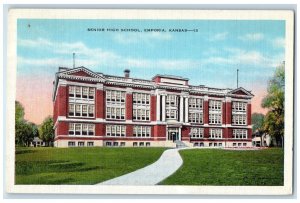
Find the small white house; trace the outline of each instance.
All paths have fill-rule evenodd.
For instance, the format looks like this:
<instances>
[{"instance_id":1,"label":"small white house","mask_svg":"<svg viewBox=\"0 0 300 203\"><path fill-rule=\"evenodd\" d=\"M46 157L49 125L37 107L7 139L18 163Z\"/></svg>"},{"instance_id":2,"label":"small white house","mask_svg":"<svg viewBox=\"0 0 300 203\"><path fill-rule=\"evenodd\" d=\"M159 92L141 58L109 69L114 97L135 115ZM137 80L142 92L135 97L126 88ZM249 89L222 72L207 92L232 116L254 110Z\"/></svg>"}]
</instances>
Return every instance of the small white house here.
<instances>
[{"instance_id":1,"label":"small white house","mask_svg":"<svg viewBox=\"0 0 300 203\"><path fill-rule=\"evenodd\" d=\"M31 143L30 144L31 147L42 147L46 145L46 143L38 137L35 137Z\"/></svg>"}]
</instances>

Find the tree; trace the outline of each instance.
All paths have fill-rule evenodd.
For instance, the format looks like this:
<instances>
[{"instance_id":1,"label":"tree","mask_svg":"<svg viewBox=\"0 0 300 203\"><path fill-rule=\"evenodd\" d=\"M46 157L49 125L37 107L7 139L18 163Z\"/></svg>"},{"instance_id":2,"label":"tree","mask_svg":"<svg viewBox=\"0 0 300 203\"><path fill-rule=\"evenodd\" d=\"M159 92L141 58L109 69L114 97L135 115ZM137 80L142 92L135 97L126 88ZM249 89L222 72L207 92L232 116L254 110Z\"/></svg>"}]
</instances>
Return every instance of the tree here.
<instances>
[{"instance_id":1,"label":"tree","mask_svg":"<svg viewBox=\"0 0 300 203\"><path fill-rule=\"evenodd\" d=\"M269 82L268 87L268 92L267 96L263 99L262 103L262 107L264 108L268 108L269 110L267 114L266 115L264 123L264 131L274 138L275 138L277 143L281 142L283 145L284 129L284 102L285 74L285 66L284 62L278 66L275 71L274 75Z\"/></svg>"},{"instance_id":2,"label":"tree","mask_svg":"<svg viewBox=\"0 0 300 203\"><path fill-rule=\"evenodd\" d=\"M259 131L257 132L261 132L263 131L263 127L265 116L264 114L258 113L253 113L251 117L252 119L252 131L254 132Z\"/></svg>"},{"instance_id":3,"label":"tree","mask_svg":"<svg viewBox=\"0 0 300 203\"><path fill-rule=\"evenodd\" d=\"M15 135L16 133L15 140L17 145L22 146L29 146L32 141L34 138L36 134L36 130L34 129L37 129L36 125L32 123L28 123L27 121L23 120L21 121L16 122L16 126Z\"/></svg>"},{"instance_id":4,"label":"tree","mask_svg":"<svg viewBox=\"0 0 300 203\"><path fill-rule=\"evenodd\" d=\"M39 129L39 133L40 139L42 139L45 143L46 141L46 145L49 146L49 143L54 141L54 131L53 127L54 127L52 116L51 118L50 116L46 118L41 125Z\"/></svg>"},{"instance_id":5,"label":"tree","mask_svg":"<svg viewBox=\"0 0 300 203\"><path fill-rule=\"evenodd\" d=\"M20 102L16 101L15 102L15 121L18 122L24 120L24 114L25 116L24 109L24 108Z\"/></svg>"},{"instance_id":6,"label":"tree","mask_svg":"<svg viewBox=\"0 0 300 203\"><path fill-rule=\"evenodd\" d=\"M20 102L19 101L15 101L15 141L17 145L22 146L29 146L31 141L35 138L34 137L38 136L38 130L37 126L33 123L27 122L24 118L25 112L24 108Z\"/></svg>"}]
</instances>

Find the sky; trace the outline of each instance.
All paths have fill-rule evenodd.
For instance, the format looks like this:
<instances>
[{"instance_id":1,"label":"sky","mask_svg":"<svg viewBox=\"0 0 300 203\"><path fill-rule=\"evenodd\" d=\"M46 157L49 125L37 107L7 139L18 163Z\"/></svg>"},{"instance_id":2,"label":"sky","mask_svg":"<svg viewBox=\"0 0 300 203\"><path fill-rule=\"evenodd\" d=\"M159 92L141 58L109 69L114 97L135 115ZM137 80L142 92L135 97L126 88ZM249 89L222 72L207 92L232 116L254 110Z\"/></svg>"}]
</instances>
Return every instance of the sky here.
<instances>
[{"instance_id":1,"label":"sky","mask_svg":"<svg viewBox=\"0 0 300 203\"><path fill-rule=\"evenodd\" d=\"M53 107L52 99L53 81L59 66L68 67L73 67L72 53L76 53L75 60L75 67L84 66L90 70L106 74L123 76L123 69L131 69L131 77L137 78L150 79L157 74L164 74L181 76L189 79L189 85L203 85L220 88L236 88L236 70L239 69L239 86L251 91L255 95L252 101L252 112L267 113L266 109L261 108L261 100L267 93L267 85L276 68L285 59L285 21L255 20L250 21L244 20L107 20L33 19L19 19L17 29L17 88L16 99L21 102L25 109L25 119L39 125L48 115L52 115ZM194 31L182 32L173 32L174 29L186 29ZM149 31L149 29L164 29L164 32ZM135 29L130 31L121 29Z\"/></svg>"}]
</instances>

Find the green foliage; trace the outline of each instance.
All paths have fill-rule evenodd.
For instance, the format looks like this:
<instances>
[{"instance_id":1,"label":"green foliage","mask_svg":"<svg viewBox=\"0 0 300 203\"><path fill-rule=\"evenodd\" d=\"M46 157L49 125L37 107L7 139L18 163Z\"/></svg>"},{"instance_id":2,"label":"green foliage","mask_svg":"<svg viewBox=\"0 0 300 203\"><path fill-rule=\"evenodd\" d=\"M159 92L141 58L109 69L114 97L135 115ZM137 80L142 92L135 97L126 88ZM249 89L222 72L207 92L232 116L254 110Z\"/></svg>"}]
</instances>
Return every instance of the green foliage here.
<instances>
[{"instance_id":1,"label":"green foliage","mask_svg":"<svg viewBox=\"0 0 300 203\"><path fill-rule=\"evenodd\" d=\"M24 120L24 114L25 116L24 108L20 102L16 101L15 102L15 119L16 123Z\"/></svg>"},{"instance_id":2,"label":"green foliage","mask_svg":"<svg viewBox=\"0 0 300 203\"><path fill-rule=\"evenodd\" d=\"M16 184L94 184L102 182L131 172L144 167L152 163L158 159L166 148L152 148L148 147L130 148L123 147L118 148L98 147L75 147L73 148L16 148L16 155L15 169L16 179Z\"/></svg>"},{"instance_id":3,"label":"green foliage","mask_svg":"<svg viewBox=\"0 0 300 203\"><path fill-rule=\"evenodd\" d=\"M262 103L262 107L270 109L266 116L264 122L264 131L274 137L278 140L282 137L284 136L284 98L285 90L284 92L285 84L285 66L283 62L281 65L277 67L274 75L269 82L268 87L268 95L263 99Z\"/></svg>"},{"instance_id":4,"label":"green foliage","mask_svg":"<svg viewBox=\"0 0 300 203\"><path fill-rule=\"evenodd\" d=\"M16 145L21 146L29 146L31 141L36 137L38 136L38 127L33 123L26 121L24 118L25 113L24 108L20 102L16 101L15 102L15 141Z\"/></svg>"},{"instance_id":5,"label":"green foliage","mask_svg":"<svg viewBox=\"0 0 300 203\"><path fill-rule=\"evenodd\" d=\"M37 126L36 128L35 124L26 122L25 120L21 121L16 122L15 135L15 140L17 145L22 146L29 146L31 141L32 141L37 134Z\"/></svg>"},{"instance_id":6,"label":"green foliage","mask_svg":"<svg viewBox=\"0 0 300 203\"><path fill-rule=\"evenodd\" d=\"M40 139L41 139L45 142L46 142L49 147L49 143L54 141L54 129L53 118L49 116L49 117L46 118L41 125L39 129L39 135Z\"/></svg>"},{"instance_id":7,"label":"green foliage","mask_svg":"<svg viewBox=\"0 0 300 203\"><path fill-rule=\"evenodd\" d=\"M162 185L204 185L227 186L282 186L284 178L284 151L280 148L270 148L272 149L244 151L212 149L204 149L182 150L180 153L183 159L183 165L172 175L160 183Z\"/></svg>"},{"instance_id":8,"label":"green foliage","mask_svg":"<svg viewBox=\"0 0 300 203\"><path fill-rule=\"evenodd\" d=\"M259 131L260 132L264 131L263 130L263 125L265 117L263 114L258 113L254 113L254 115L253 113L251 117L252 121L252 128L253 132Z\"/></svg>"}]
</instances>

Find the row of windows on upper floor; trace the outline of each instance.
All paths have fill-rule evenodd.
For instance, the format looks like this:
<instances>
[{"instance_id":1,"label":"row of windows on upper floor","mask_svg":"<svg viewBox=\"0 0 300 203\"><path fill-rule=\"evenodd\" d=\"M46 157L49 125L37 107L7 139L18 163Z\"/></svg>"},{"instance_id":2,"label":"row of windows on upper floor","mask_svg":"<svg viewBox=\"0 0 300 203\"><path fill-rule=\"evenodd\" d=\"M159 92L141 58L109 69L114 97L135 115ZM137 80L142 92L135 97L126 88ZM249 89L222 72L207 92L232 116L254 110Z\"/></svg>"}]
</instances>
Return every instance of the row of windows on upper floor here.
<instances>
[{"instance_id":1,"label":"row of windows on upper floor","mask_svg":"<svg viewBox=\"0 0 300 203\"><path fill-rule=\"evenodd\" d=\"M94 111L94 105L82 104L77 104L69 103L69 110L68 115L71 117L80 117L93 118L95 114ZM125 120L125 107L106 107L106 119ZM133 115L132 119L138 121L150 121L150 110L144 109L133 109ZM194 123L203 124L204 117L202 112L189 112L188 119L188 123ZM232 124L241 125L246 125L247 118L246 114L232 114ZM210 113L208 117L209 117L209 124L222 124L222 113ZM178 115L178 110L166 110L166 119L177 119Z\"/></svg>"},{"instance_id":2,"label":"row of windows on upper floor","mask_svg":"<svg viewBox=\"0 0 300 203\"><path fill-rule=\"evenodd\" d=\"M69 86L69 97L88 99L94 100L95 96L95 88L91 87ZM108 90L106 92L106 100L108 103L112 102L116 103L125 104L126 98L126 91ZM140 105L150 105L150 94L144 93L133 93L133 104ZM188 98L189 109L194 109L203 110L203 99L199 98ZM170 106L178 107L178 101L179 96L175 95L167 95L166 100L166 109ZM245 112L247 107L247 102L232 102L232 111L236 112L240 111ZM209 110L214 111L220 111L222 108L222 101L216 100L209 100Z\"/></svg>"},{"instance_id":3,"label":"row of windows on upper floor","mask_svg":"<svg viewBox=\"0 0 300 203\"><path fill-rule=\"evenodd\" d=\"M68 131L69 135L82 136L94 136L95 134L95 124L77 123L69 123L69 129ZM113 137L125 137L126 135L126 126L124 125L106 125L106 136ZM151 136L151 126L143 126L135 125L137 126L133 126L133 137L142 138L150 138ZM192 127L190 133L190 139L204 138L204 128L194 127ZM237 139L247 139L247 129L233 129L233 131L232 138ZM219 139L223 137L222 129L213 128L209 128L209 138L214 139Z\"/></svg>"}]
</instances>

